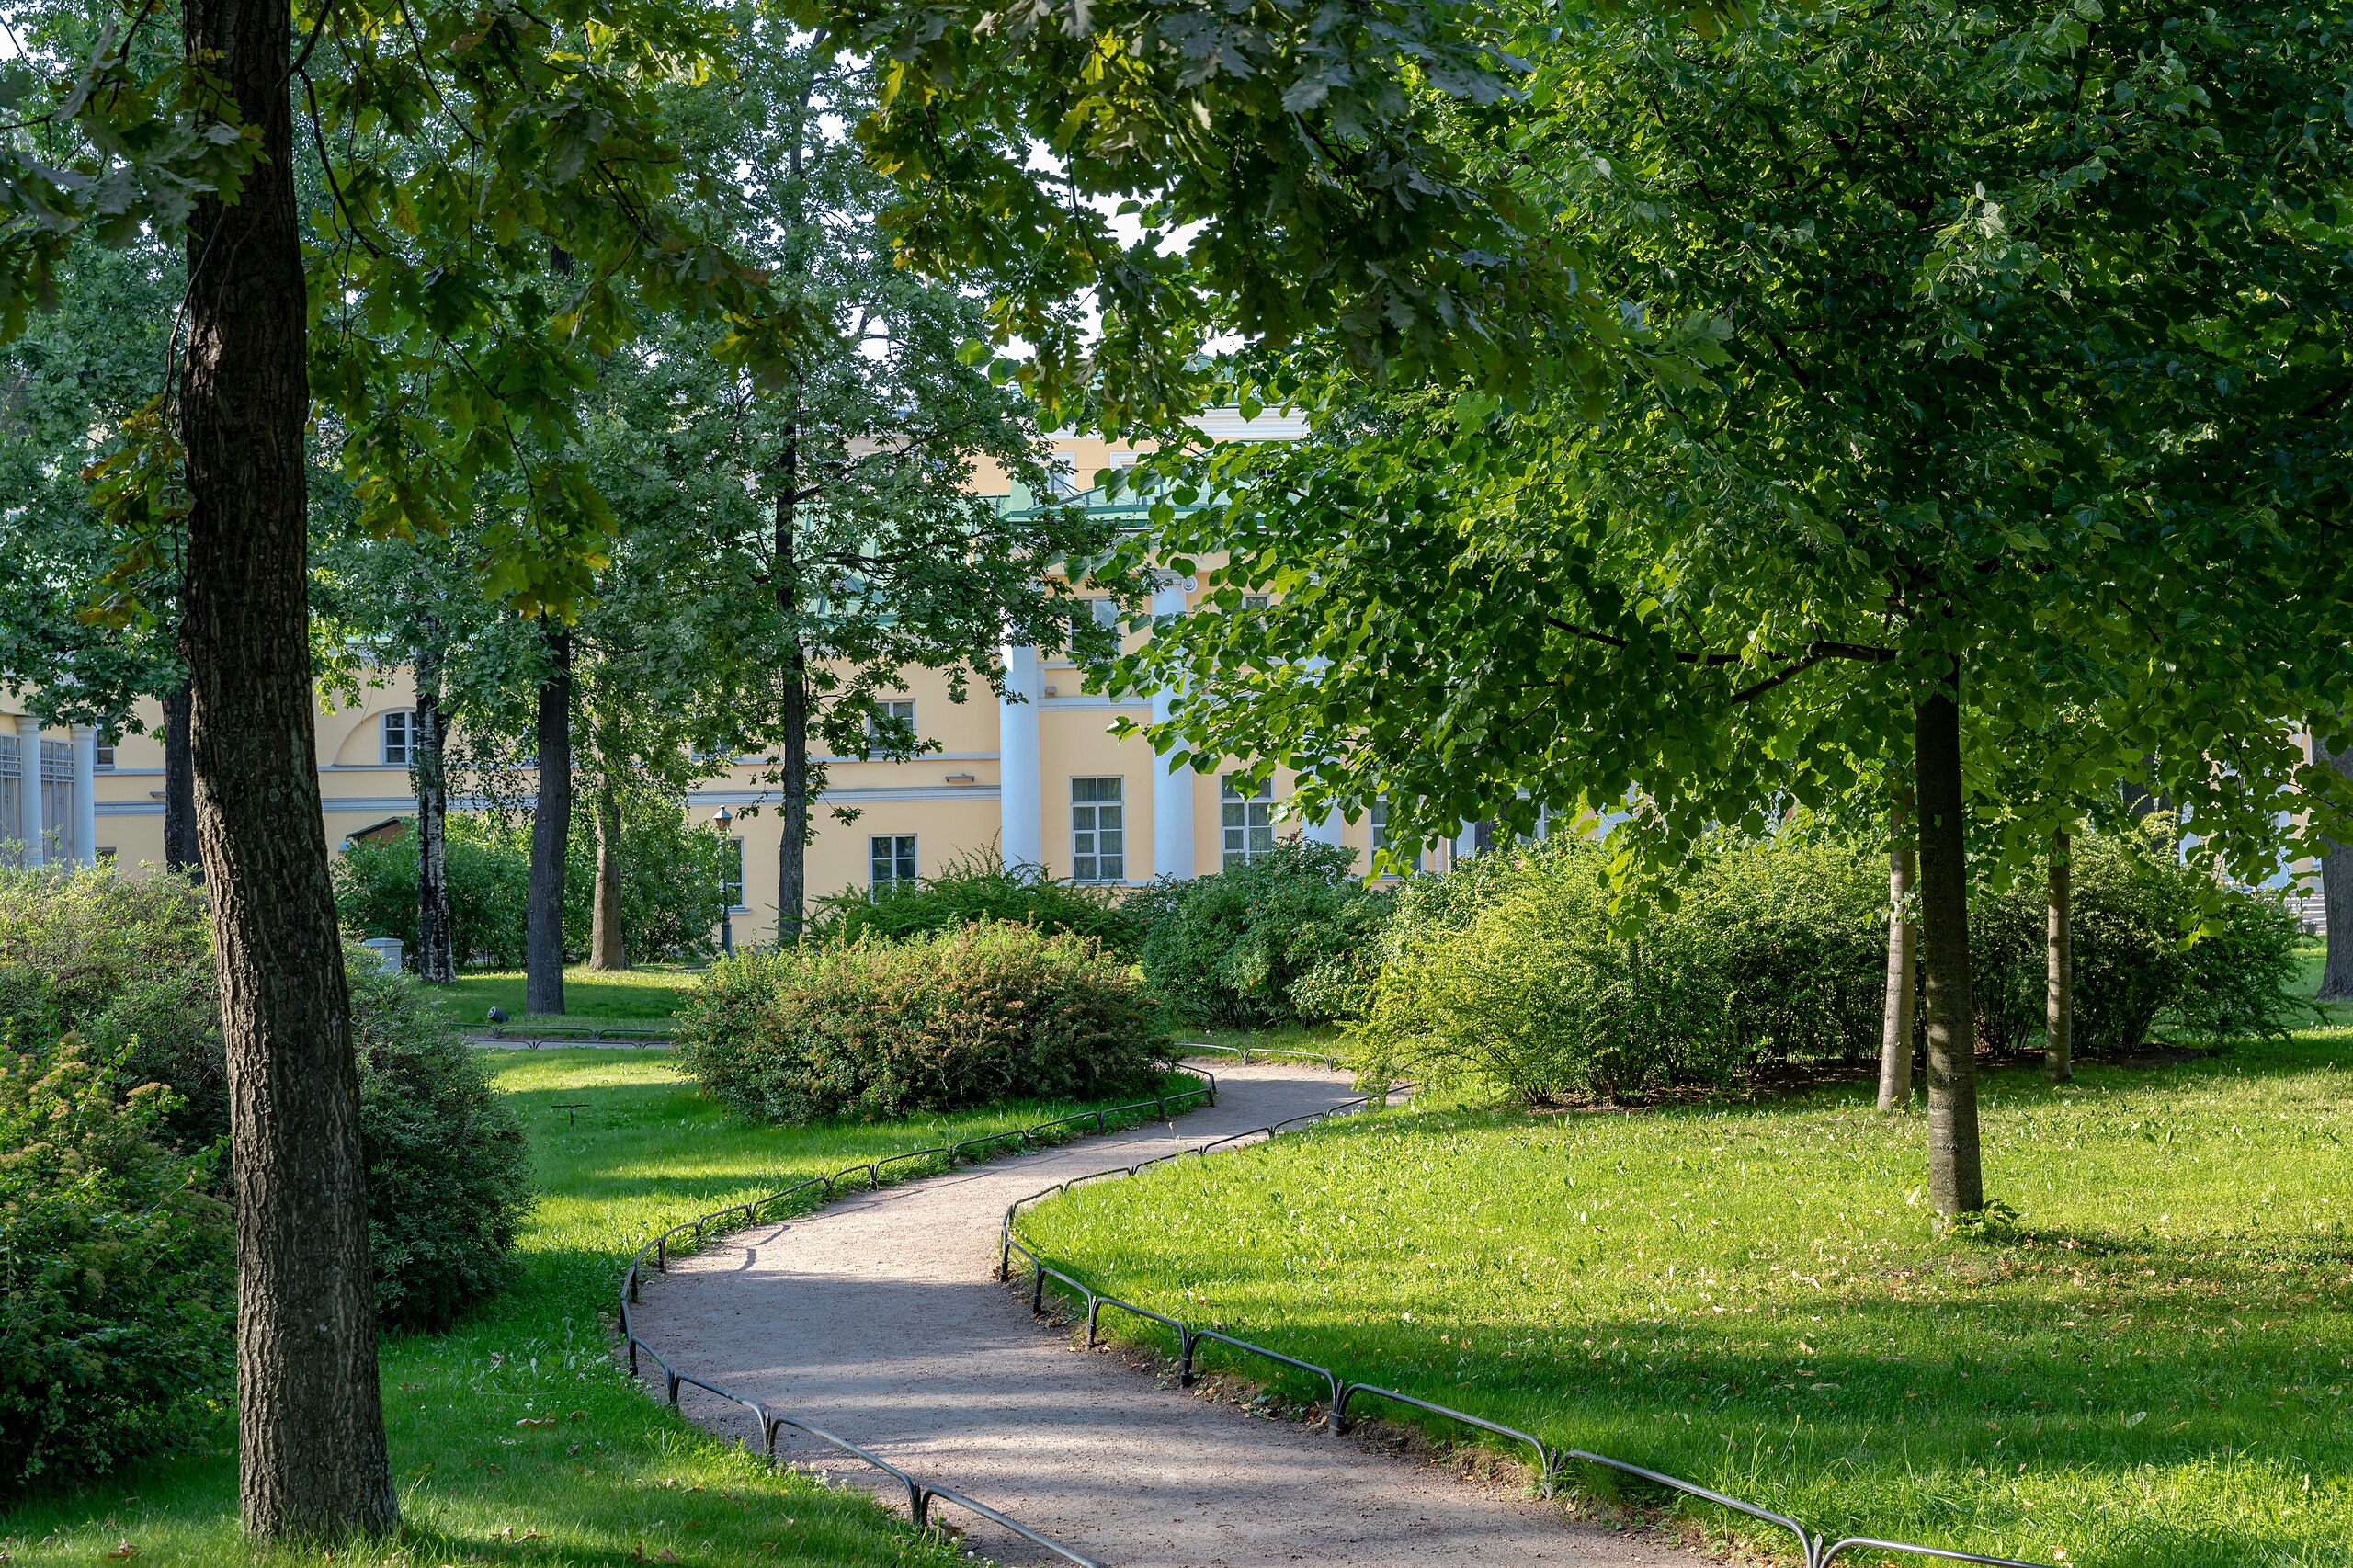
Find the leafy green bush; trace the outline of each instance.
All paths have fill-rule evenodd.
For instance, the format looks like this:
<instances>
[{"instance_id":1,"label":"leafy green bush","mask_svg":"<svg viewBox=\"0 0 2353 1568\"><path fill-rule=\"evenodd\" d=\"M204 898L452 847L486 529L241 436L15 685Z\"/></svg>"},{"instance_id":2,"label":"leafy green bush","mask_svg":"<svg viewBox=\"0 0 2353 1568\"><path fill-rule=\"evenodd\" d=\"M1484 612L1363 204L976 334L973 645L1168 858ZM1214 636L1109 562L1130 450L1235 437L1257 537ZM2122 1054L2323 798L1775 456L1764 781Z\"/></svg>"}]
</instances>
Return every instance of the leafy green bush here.
<instances>
[{"instance_id":1,"label":"leafy green bush","mask_svg":"<svg viewBox=\"0 0 2353 1568\"><path fill-rule=\"evenodd\" d=\"M197 1147L225 1133L228 1112L225 1066L214 998L218 982L202 892L180 875L120 875L110 863L92 869L0 870L0 1040L37 1051L72 1031L102 1061L119 1061L119 1074L129 1084L153 1081L172 1085L178 1102L164 1124L168 1135Z\"/></svg>"},{"instance_id":2,"label":"leafy green bush","mask_svg":"<svg viewBox=\"0 0 2353 1568\"><path fill-rule=\"evenodd\" d=\"M158 1082L173 1091L158 1129L189 1150L211 1147L229 1132L225 1063L209 924L199 893L180 879L127 876L109 864L88 869L0 871L0 1041L36 1062L47 1062L70 1034L115 1062L114 1076L123 1083ZM437 1326L498 1285L530 1193L520 1123L492 1089L472 1051L430 1008L415 979L376 973L374 955L354 948L349 961L379 1312L388 1327Z\"/></svg>"},{"instance_id":3,"label":"leafy green bush","mask_svg":"<svg viewBox=\"0 0 2353 1568\"><path fill-rule=\"evenodd\" d=\"M714 966L680 1010L676 1062L717 1098L755 1118L795 1121L840 1115L878 1119L1015 1099L1099 1096L1147 1080L1165 1039L1130 971L1091 939L1014 924L979 923L892 943L872 938L743 954Z\"/></svg>"},{"instance_id":4,"label":"leafy green bush","mask_svg":"<svg viewBox=\"0 0 2353 1568\"><path fill-rule=\"evenodd\" d=\"M1368 888L1349 873L1353 850L1300 840L1282 840L1271 855L1245 866L1190 880L1161 879L1131 897L1126 907L1142 926L1141 961L1147 983L1180 1026L1249 1027L1322 1022L1354 1015L1366 1006L1378 960L1380 937L1395 904L1392 893Z\"/></svg>"},{"instance_id":5,"label":"leafy green bush","mask_svg":"<svg viewBox=\"0 0 2353 1568\"><path fill-rule=\"evenodd\" d=\"M411 977L376 972L356 960L351 970L354 1040L359 1073L359 1122L369 1186L369 1228L378 1319L389 1328L438 1330L506 1285L518 1228L532 1201L529 1153L520 1119L494 1089L470 1047L439 1017Z\"/></svg>"},{"instance_id":6,"label":"leafy green bush","mask_svg":"<svg viewBox=\"0 0 2353 1568\"><path fill-rule=\"evenodd\" d=\"M626 946L633 959L690 960L714 951L724 851L716 834L689 823L682 805L658 797L632 798L623 812L620 842L620 916ZM460 964L480 962L497 969L518 968L523 960L530 855L529 815L503 821L482 813L452 813L448 820L447 860L454 944ZM413 819L404 819L407 832L398 840L355 842L334 865L339 915L346 926L365 937L399 937L412 962L416 952L418 867ZM564 944L568 956L585 955L591 937L596 858L594 824L586 811L575 811L566 853Z\"/></svg>"},{"instance_id":7,"label":"leafy green bush","mask_svg":"<svg viewBox=\"0 0 2353 1568\"><path fill-rule=\"evenodd\" d=\"M70 1037L41 1056L0 1048L0 1497L31 1484L84 1480L127 1460L155 1458L186 1447L217 1424L231 1403L234 1281L230 1210L210 1189L217 1177L213 1155L176 1153L162 1139L173 1096L153 1083L121 1095L122 1062Z\"/></svg>"},{"instance_id":8,"label":"leafy green bush","mask_svg":"<svg viewBox=\"0 0 2353 1568\"><path fill-rule=\"evenodd\" d=\"M2087 1052L2127 1049L2146 1042L2154 1026L2167 1021L2193 1035L2220 1042L2283 1033L2293 1009L2295 923L2274 895L2220 885L2204 865L2177 854L2163 823L2154 822L2109 834L2079 835L2073 843L2071 889L2075 1050ZM2046 979L2045 893L2040 881L2025 880L2006 887L1972 889L1971 956L1981 1044L1995 1050L2017 1050L2044 1026Z\"/></svg>"},{"instance_id":9,"label":"leafy green bush","mask_svg":"<svg viewBox=\"0 0 2353 1568\"><path fill-rule=\"evenodd\" d=\"M1095 939L1118 957L1133 958L1142 930L1134 917L1117 903L1112 890L1049 878L1036 868L1006 869L994 853L982 850L949 864L938 875L870 894L853 887L819 899L810 935L824 941L854 941L869 936L895 940L982 921L1032 925L1043 932L1069 932Z\"/></svg>"}]
</instances>

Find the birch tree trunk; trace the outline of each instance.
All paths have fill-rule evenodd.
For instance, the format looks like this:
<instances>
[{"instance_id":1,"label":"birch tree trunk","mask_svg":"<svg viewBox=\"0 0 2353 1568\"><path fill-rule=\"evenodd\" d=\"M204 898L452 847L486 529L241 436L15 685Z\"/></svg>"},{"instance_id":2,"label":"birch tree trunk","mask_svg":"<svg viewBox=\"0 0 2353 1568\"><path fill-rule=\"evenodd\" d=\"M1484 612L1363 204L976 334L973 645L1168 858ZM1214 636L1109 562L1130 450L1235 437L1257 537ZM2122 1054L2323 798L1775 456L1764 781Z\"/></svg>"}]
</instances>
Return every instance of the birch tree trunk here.
<instances>
[{"instance_id":1,"label":"birch tree trunk","mask_svg":"<svg viewBox=\"0 0 2353 1568\"><path fill-rule=\"evenodd\" d=\"M1974 1067L1975 1028L1968 945L1966 842L1959 714L1958 664L1943 687L1915 705L1915 760L1918 814L1922 971L1926 1017L1929 1193L1934 1212L1944 1218L1975 1211L1984 1206Z\"/></svg>"},{"instance_id":2,"label":"birch tree trunk","mask_svg":"<svg viewBox=\"0 0 2353 1568\"><path fill-rule=\"evenodd\" d=\"M1911 840L1914 831L1914 791L1909 786L1898 786L1893 792L1890 862L1890 914L1878 1109L1883 1113L1908 1110L1912 1098L1913 1051L1917 934L1915 922L1910 917L1915 878L1915 855Z\"/></svg>"},{"instance_id":3,"label":"birch tree trunk","mask_svg":"<svg viewBox=\"0 0 2353 1568\"><path fill-rule=\"evenodd\" d=\"M2045 1075L2053 1084L2072 1081L2072 874L2069 834L2053 832L2050 857L2046 914L2046 1017Z\"/></svg>"},{"instance_id":4,"label":"birch tree trunk","mask_svg":"<svg viewBox=\"0 0 2353 1568\"><path fill-rule=\"evenodd\" d=\"M245 1529L261 1542L390 1533L400 1522L382 1422L349 1000L321 808L308 610L306 298L289 99L290 8L240 0L187 0L182 10L185 57L204 62L259 137L258 156L234 204L200 196L188 225L187 335L178 404L188 503L179 649L189 676L188 747L198 846L209 885L230 1099L230 1168L236 1210L238 1494Z\"/></svg>"}]
</instances>

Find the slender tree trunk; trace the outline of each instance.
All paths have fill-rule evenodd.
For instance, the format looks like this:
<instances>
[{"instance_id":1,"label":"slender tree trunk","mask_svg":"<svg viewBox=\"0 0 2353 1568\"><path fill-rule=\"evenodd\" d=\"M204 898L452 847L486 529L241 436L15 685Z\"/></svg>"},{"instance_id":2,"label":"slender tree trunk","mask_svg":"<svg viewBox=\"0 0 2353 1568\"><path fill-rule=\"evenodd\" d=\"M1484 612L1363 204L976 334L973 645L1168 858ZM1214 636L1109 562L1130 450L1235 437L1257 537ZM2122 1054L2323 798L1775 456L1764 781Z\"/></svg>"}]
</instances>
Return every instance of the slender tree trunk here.
<instances>
[{"instance_id":1,"label":"slender tree trunk","mask_svg":"<svg viewBox=\"0 0 2353 1568\"><path fill-rule=\"evenodd\" d=\"M622 847L620 806L617 793L608 781L598 790L595 811L597 836L596 880L593 892L592 931L588 968L598 971L625 971L631 968L621 915Z\"/></svg>"},{"instance_id":2,"label":"slender tree trunk","mask_svg":"<svg viewBox=\"0 0 2353 1568\"><path fill-rule=\"evenodd\" d=\"M2320 867L2325 926L2326 956L2316 999L2324 1001L2353 1000L2353 846L2329 839ZM2333 753L2327 750L2322 726L2314 725L2314 754L2342 775L2353 779L2353 750Z\"/></svg>"},{"instance_id":3,"label":"slender tree trunk","mask_svg":"<svg viewBox=\"0 0 2353 1568\"><path fill-rule=\"evenodd\" d=\"M234 206L201 197L190 217L180 417L189 502L180 652L189 674L189 752L199 847L210 886L228 1081L239 1291L236 1330L240 1501L246 1530L263 1541L390 1532L399 1521L381 1417L364 1179L347 990L319 794L307 597L305 284L295 198L289 93L290 7L233 0L187 0L182 11L186 55L205 61L260 138L259 155Z\"/></svg>"},{"instance_id":4,"label":"slender tree trunk","mask_svg":"<svg viewBox=\"0 0 2353 1568\"><path fill-rule=\"evenodd\" d=\"M2050 858L2046 920L2046 986L2045 1075L2053 1084L2072 1081L2072 991L2073 980L2070 835L2061 830L2053 833Z\"/></svg>"},{"instance_id":5,"label":"slender tree trunk","mask_svg":"<svg viewBox=\"0 0 2353 1568\"><path fill-rule=\"evenodd\" d=\"M782 721L780 826L778 906L778 939L780 947L797 942L803 929L806 895L806 853L811 806L808 754L808 683L805 648L799 633L797 506L795 499L799 481L797 438L787 439L776 501L774 545L777 608L789 643L780 681L780 717Z\"/></svg>"},{"instance_id":6,"label":"slender tree trunk","mask_svg":"<svg viewBox=\"0 0 2353 1568\"><path fill-rule=\"evenodd\" d=\"M1973 1057L1976 1035L1968 948L1966 847L1956 666L1944 687L1917 704L1915 713L1922 969L1927 1029L1929 1193L1935 1213L1947 1217L1976 1211L1984 1206Z\"/></svg>"},{"instance_id":7,"label":"slender tree trunk","mask_svg":"<svg viewBox=\"0 0 2353 1568\"><path fill-rule=\"evenodd\" d=\"M572 641L569 630L551 620L542 623L550 668L539 689L537 716L538 777L527 907L525 1008L527 1015L556 1015L564 1012L563 921L565 899L565 871L572 805L571 691Z\"/></svg>"},{"instance_id":8,"label":"slender tree trunk","mask_svg":"<svg viewBox=\"0 0 2353 1568\"><path fill-rule=\"evenodd\" d=\"M1905 1111L1911 1104L1917 929L1909 914L1915 878L1914 835L1914 792L1909 786L1895 787L1891 812L1890 889L1890 917L1878 1108L1882 1112Z\"/></svg>"},{"instance_id":9,"label":"slender tree trunk","mask_svg":"<svg viewBox=\"0 0 2353 1568\"><path fill-rule=\"evenodd\" d=\"M426 616L414 663L415 690L411 759L412 785L417 802L418 898L417 973L429 984L449 984L456 980L456 959L447 870L447 717L439 702L442 659L438 619Z\"/></svg>"},{"instance_id":10,"label":"slender tree trunk","mask_svg":"<svg viewBox=\"0 0 2353 1568\"><path fill-rule=\"evenodd\" d=\"M200 877L202 871L195 816L195 782L190 754L190 687L185 680L177 687L164 694L162 700L164 713L165 800L164 846L166 869Z\"/></svg>"}]
</instances>

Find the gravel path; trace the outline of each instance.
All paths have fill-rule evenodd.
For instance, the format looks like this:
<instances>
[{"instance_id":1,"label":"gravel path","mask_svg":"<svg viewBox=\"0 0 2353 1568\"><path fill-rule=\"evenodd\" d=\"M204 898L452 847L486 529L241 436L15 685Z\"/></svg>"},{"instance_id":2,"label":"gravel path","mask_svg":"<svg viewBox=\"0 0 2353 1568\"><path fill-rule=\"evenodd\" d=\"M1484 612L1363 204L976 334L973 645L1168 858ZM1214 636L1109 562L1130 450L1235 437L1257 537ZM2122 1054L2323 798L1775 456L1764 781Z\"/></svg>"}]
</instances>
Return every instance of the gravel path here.
<instances>
[{"instance_id":1,"label":"gravel path","mask_svg":"<svg viewBox=\"0 0 2353 1568\"><path fill-rule=\"evenodd\" d=\"M869 1447L923 1479L963 1492L1117 1568L1204 1568L1308 1562L1347 1568L1430 1563L1663 1564L1685 1553L1566 1519L1559 1509L1463 1482L1446 1463L1396 1457L1179 1391L1109 1352L1086 1353L1029 1314L1026 1294L994 1282L996 1226L1008 1201L1070 1176L1335 1105L1352 1095L1345 1076L1306 1065L1218 1066L1219 1104L1178 1119L840 1199L816 1214L738 1233L644 1283L638 1333L677 1365ZM946 1506L941 1518L972 1529L972 1545L1006 1563L1053 1561L1035 1548ZM686 1414L713 1430L740 1436L751 1424L740 1411L688 1389ZM850 1481L883 1480L860 1464L813 1448L794 1448L793 1457Z\"/></svg>"}]
</instances>

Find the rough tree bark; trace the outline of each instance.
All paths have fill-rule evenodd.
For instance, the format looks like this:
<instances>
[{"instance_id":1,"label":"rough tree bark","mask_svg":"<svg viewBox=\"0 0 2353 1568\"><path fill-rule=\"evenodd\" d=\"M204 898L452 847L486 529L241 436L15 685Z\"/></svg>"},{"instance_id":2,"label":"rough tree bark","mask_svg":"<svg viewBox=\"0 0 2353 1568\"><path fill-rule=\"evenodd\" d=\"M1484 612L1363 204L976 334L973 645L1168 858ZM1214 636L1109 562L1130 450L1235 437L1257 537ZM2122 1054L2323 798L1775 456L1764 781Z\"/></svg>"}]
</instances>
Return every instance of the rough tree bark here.
<instances>
[{"instance_id":1,"label":"rough tree bark","mask_svg":"<svg viewBox=\"0 0 2353 1568\"><path fill-rule=\"evenodd\" d=\"M2073 980L2070 835L2062 831L2053 832L2050 857L2046 912L2046 994L2045 1075L2052 1084L2072 1081L2072 989Z\"/></svg>"},{"instance_id":2,"label":"rough tree bark","mask_svg":"<svg viewBox=\"0 0 2353 1568\"><path fill-rule=\"evenodd\" d=\"M1922 929L1921 960L1926 1018L1929 1196L1934 1212L1946 1217L1978 1211L1984 1205L1973 1058L1976 1034L1968 948L1966 841L1959 716L1958 662L1942 687L1915 705L1915 761L1919 836L1919 900Z\"/></svg>"},{"instance_id":3,"label":"rough tree bark","mask_svg":"<svg viewBox=\"0 0 2353 1568\"><path fill-rule=\"evenodd\" d=\"M530 870L527 902L525 1012L529 1015L556 1015L565 1011L563 931L566 863L572 805L571 689L572 638L568 629L551 620L542 622L550 671L539 687L536 721L538 786L532 829Z\"/></svg>"},{"instance_id":4,"label":"rough tree bark","mask_svg":"<svg viewBox=\"0 0 2353 1568\"><path fill-rule=\"evenodd\" d=\"M1909 1109L1912 1093L1917 927L1908 915L1915 880L1915 858L1913 846L1914 792L1908 785L1894 788L1891 810L1890 915L1878 1108L1882 1113Z\"/></svg>"},{"instance_id":5,"label":"rough tree bark","mask_svg":"<svg viewBox=\"0 0 2353 1568\"><path fill-rule=\"evenodd\" d=\"M622 855L620 809L618 793L608 781L598 788L594 812L596 833L596 864L592 904L592 928L588 968L598 971L625 971L631 968L621 916Z\"/></svg>"},{"instance_id":6,"label":"rough tree bark","mask_svg":"<svg viewBox=\"0 0 2353 1568\"><path fill-rule=\"evenodd\" d=\"M190 754L190 687L185 680L177 687L165 693L162 699L164 720L165 790L164 848L166 869L201 877L201 861L195 818L195 784Z\"/></svg>"},{"instance_id":7,"label":"rough tree bark","mask_svg":"<svg viewBox=\"0 0 2353 1568\"><path fill-rule=\"evenodd\" d=\"M209 883L229 1084L238 1275L237 1386L241 1507L246 1529L259 1540L324 1539L395 1529L399 1514L382 1424L349 1005L319 794L307 599L305 286L295 196L289 93L290 8L244 0L187 0L182 11L187 58L206 61L260 137L259 156L235 205L200 198L189 222L180 422L189 506L179 648L190 677L189 746L199 846Z\"/></svg>"},{"instance_id":8,"label":"rough tree bark","mask_svg":"<svg viewBox=\"0 0 2353 1568\"><path fill-rule=\"evenodd\" d=\"M2329 839L2321 861L2321 879L2325 926L2326 955L2316 999L2323 1001L2353 1000L2353 846ZM2316 756L2346 778L2353 778L2353 750L2330 753L2319 726L2315 726L2314 747Z\"/></svg>"},{"instance_id":9,"label":"rough tree bark","mask_svg":"<svg viewBox=\"0 0 2353 1568\"><path fill-rule=\"evenodd\" d=\"M806 889L806 854L810 812L808 751L808 687L806 653L799 632L799 578L796 494L799 482L797 438L787 438L780 464L774 522L774 547L777 608L788 642L780 682L781 756L780 799L781 828L779 855L778 940L780 947L797 942L803 929Z\"/></svg>"},{"instance_id":10,"label":"rough tree bark","mask_svg":"<svg viewBox=\"0 0 2353 1568\"><path fill-rule=\"evenodd\" d=\"M456 966L447 869L447 717L440 705L441 652L435 618L426 617L415 661L415 696L411 757L412 786L417 801L418 898L418 974L427 983L445 984L455 983Z\"/></svg>"}]
</instances>

